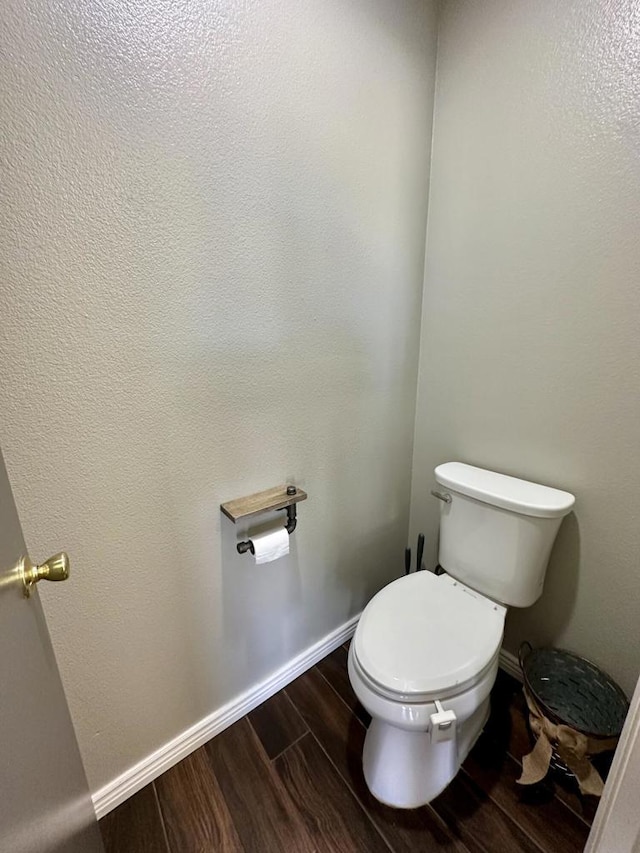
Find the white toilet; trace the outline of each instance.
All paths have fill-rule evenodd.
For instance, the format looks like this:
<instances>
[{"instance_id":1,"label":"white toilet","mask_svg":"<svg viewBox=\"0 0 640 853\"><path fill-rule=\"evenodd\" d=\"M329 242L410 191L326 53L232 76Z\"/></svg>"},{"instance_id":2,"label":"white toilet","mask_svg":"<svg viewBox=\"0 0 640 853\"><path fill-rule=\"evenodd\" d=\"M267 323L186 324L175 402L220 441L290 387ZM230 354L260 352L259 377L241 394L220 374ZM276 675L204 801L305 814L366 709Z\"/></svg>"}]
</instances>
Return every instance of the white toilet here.
<instances>
[{"instance_id":1,"label":"white toilet","mask_svg":"<svg viewBox=\"0 0 640 853\"><path fill-rule=\"evenodd\" d=\"M550 552L563 517L572 509L575 500L572 494L452 461L435 468L435 478L444 491L434 493L441 501L439 561L446 573L439 576L425 570L405 576L386 586L371 600L363 612L350 647L348 666L350 680L357 697L372 716L363 751L363 773L371 793L384 804L400 808L413 808L430 802L451 782L480 733L489 715L489 695L495 680L507 606L528 607L540 597Z\"/></svg>"}]
</instances>

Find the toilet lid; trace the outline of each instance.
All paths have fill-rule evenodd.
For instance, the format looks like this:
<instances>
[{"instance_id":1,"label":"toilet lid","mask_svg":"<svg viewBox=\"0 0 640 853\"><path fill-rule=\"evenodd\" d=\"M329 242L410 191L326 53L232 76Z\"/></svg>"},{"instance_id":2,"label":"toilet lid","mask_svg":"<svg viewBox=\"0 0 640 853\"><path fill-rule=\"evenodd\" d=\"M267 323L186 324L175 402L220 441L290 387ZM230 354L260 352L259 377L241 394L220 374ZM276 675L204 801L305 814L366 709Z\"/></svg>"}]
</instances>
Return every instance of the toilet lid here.
<instances>
[{"instance_id":1,"label":"toilet lid","mask_svg":"<svg viewBox=\"0 0 640 853\"><path fill-rule=\"evenodd\" d=\"M383 688L402 694L431 694L450 689L474 679L492 660L499 648L503 633L505 608L470 590L447 575L437 576L426 570L405 576L383 588L364 609L354 637L355 653L359 663L369 677Z\"/></svg>"}]
</instances>

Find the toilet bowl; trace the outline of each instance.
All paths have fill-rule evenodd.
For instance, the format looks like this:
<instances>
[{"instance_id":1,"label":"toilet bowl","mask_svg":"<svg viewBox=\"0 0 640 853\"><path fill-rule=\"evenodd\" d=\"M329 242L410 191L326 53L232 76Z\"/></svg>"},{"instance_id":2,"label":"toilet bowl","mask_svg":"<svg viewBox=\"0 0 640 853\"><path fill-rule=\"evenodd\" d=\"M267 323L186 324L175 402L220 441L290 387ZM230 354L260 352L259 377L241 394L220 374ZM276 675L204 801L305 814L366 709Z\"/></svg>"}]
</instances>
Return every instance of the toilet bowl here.
<instances>
[{"instance_id":1,"label":"toilet bowl","mask_svg":"<svg viewBox=\"0 0 640 853\"><path fill-rule=\"evenodd\" d=\"M569 493L460 463L447 463L436 468L436 480L449 491L435 493L441 500L439 560L446 573L438 576L428 571L415 572L391 583L374 596L361 615L349 650L348 673L355 695L372 717L363 748L363 772L369 789L378 800L396 808L414 808L430 802L449 784L480 734L489 715L489 695L496 677L507 606L530 606L541 593L549 555L563 516L569 512L576 499Z\"/></svg>"},{"instance_id":2,"label":"toilet bowl","mask_svg":"<svg viewBox=\"0 0 640 853\"><path fill-rule=\"evenodd\" d=\"M421 572L400 578L378 594L364 611L350 647L347 670L356 696L372 717L363 751L363 771L369 789L382 803L401 808L414 808L434 799L452 779L483 728L489 712L489 694L496 677L506 609L444 575ZM438 714L445 715L439 724Z\"/></svg>"}]
</instances>

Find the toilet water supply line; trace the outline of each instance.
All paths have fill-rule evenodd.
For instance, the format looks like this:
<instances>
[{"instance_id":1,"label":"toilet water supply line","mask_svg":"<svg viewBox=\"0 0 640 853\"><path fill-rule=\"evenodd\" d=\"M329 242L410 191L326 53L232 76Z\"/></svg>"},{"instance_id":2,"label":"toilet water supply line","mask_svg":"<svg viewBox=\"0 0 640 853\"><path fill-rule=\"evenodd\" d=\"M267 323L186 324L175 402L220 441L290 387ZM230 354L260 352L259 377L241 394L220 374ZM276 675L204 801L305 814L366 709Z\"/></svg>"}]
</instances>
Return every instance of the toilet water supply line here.
<instances>
[{"instance_id":1,"label":"toilet water supply line","mask_svg":"<svg viewBox=\"0 0 640 853\"><path fill-rule=\"evenodd\" d=\"M425 537L422 533L418 535L417 548L417 554L416 567L415 571L419 571L422 570L422 561L425 541ZM407 547L405 550L405 575L410 573L411 569L411 548Z\"/></svg>"},{"instance_id":2,"label":"toilet water supply line","mask_svg":"<svg viewBox=\"0 0 640 853\"><path fill-rule=\"evenodd\" d=\"M417 548L417 554L416 567L415 571L423 570L422 562L425 542L425 537L422 533L418 535ZM436 490L431 490L430 494L447 504L452 503L452 497L448 493ZM411 569L411 548L407 547L405 550L405 575L410 573Z\"/></svg>"}]
</instances>

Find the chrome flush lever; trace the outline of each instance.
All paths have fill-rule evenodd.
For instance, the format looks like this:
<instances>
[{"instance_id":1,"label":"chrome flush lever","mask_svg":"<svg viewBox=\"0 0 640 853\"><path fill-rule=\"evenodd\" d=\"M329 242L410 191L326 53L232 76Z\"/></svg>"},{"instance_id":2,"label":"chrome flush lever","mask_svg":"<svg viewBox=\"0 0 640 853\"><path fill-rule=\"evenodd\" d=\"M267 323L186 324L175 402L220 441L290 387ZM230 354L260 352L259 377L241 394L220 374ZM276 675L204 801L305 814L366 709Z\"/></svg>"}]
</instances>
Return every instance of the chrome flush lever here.
<instances>
[{"instance_id":1,"label":"chrome flush lever","mask_svg":"<svg viewBox=\"0 0 640 853\"><path fill-rule=\"evenodd\" d=\"M435 490L431 490L431 495L448 504L452 502L452 498L450 494L442 492Z\"/></svg>"}]
</instances>

